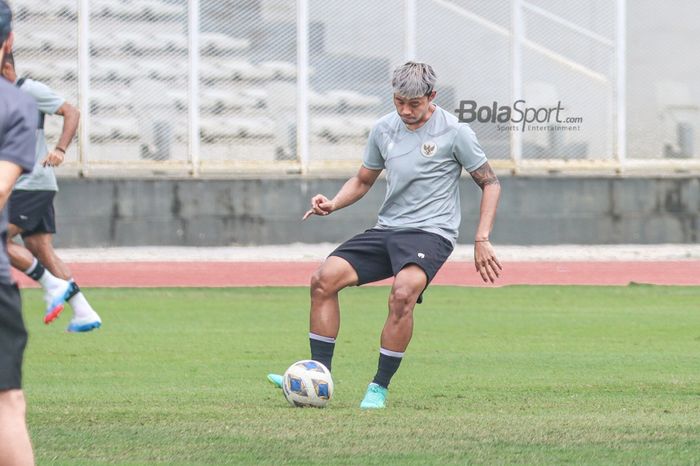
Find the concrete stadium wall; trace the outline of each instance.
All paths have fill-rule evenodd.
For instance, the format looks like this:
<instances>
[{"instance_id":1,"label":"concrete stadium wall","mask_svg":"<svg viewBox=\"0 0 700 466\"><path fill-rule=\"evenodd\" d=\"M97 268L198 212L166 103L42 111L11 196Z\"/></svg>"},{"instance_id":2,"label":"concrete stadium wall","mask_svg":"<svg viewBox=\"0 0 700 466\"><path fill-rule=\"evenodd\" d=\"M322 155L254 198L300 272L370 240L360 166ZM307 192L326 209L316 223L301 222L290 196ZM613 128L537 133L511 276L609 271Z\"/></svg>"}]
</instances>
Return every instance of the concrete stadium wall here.
<instances>
[{"instance_id":1,"label":"concrete stadium wall","mask_svg":"<svg viewBox=\"0 0 700 466\"><path fill-rule=\"evenodd\" d=\"M108 179L61 179L56 205L58 223L57 246L64 247L132 246L157 245L204 246L283 244L297 242L312 243L322 241L339 242L373 225L385 191L383 179L359 202L326 218L313 217L304 223L300 221L312 195L319 193L333 196L346 179L318 179L282 178L274 179L201 180ZM492 239L495 243L520 245L555 244L694 243L700 241L700 178L611 178L503 177L502 182L502 199ZM479 190L467 176L461 185L463 217L459 242L470 243L478 216Z\"/></svg>"}]
</instances>

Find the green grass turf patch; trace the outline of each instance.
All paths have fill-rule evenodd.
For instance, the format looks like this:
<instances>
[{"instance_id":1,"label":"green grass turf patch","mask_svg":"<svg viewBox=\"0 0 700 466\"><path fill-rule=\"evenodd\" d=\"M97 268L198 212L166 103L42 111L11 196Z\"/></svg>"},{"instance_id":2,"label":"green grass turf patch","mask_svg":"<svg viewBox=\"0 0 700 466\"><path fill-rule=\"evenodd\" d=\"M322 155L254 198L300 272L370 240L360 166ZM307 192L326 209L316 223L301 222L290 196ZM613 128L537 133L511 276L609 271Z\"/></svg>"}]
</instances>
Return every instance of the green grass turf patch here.
<instances>
[{"instance_id":1,"label":"green grass turf patch","mask_svg":"<svg viewBox=\"0 0 700 466\"><path fill-rule=\"evenodd\" d=\"M700 287L508 287L494 289L435 287L426 292L426 303L417 306L414 339L390 389L389 408L381 412L360 412L358 404L376 368L379 335L386 315L387 287L352 288L341 292L342 322L333 366L336 391L328 409L293 409L265 379L267 372L281 372L295 360L308 358L308 289L302 288L162 289L89 289L84 292L103 317L104 328L86 335L65 334L70 309L49 327L42 324L42 297L38 290L24 291L25 319L30 332L24 380L29 406L28 419L38 464L417 464L700 464Z\"/></svg>"}]
</instances>

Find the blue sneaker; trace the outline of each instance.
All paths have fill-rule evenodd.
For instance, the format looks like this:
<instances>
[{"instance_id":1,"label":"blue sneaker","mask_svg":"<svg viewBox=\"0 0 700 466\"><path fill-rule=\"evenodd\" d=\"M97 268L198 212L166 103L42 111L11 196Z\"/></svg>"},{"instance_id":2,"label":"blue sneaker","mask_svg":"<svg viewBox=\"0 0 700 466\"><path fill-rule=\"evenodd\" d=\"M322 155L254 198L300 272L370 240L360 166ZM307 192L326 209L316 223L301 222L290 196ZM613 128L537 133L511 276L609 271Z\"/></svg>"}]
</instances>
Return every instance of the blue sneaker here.
<instances>
[{"instance_id":1,"label":"blue sneaker","mask_svg":"<svg viewBox=\"0 0 700 466\"><path fill-rule=\"evenodd\" d=\"M367 389L365 396L360 405L360 409L382 409L386 407L386 400L388 393L388 389L379 385L375 383L370 383Z\"/></svg>"},{"instance_id":2,"label":"blue sneaker","mask_svg":"<svg viewBox=\"0 0 700 466\"><path fill-rule=\"evenodd\" d=\"M274 374L268 374L267 378L269 382L273 384L276 388L280 388L281 389L283 385L283 377L282 375Z\"/></svg>"},{"instance_id":3,"label":"blue sneaker","mask_svg":"<svg viewBox=\"0 0 700 466\"><path fill-rule=\"evenodd\" d=\"M74 318L71 320L67 328L67 332L72 333L77 333L88 332L101 327L101 320L95 312L94 315L89 317L80 319Z\"/></svg>"},{"instance_id":4,"label":"blue sneaker","mask_svg":"<svg viewBox=\"0 0 700 466\"><path fill-rule=\"evenodd\" d=\"M47 305L43 320L46 325L54 321L61 313L65 309L65 304L73 288L72 282L65 281L65 287L62 287L54 292L45 291L44 295L44 299Z\"/></svg>"}]
</instances>

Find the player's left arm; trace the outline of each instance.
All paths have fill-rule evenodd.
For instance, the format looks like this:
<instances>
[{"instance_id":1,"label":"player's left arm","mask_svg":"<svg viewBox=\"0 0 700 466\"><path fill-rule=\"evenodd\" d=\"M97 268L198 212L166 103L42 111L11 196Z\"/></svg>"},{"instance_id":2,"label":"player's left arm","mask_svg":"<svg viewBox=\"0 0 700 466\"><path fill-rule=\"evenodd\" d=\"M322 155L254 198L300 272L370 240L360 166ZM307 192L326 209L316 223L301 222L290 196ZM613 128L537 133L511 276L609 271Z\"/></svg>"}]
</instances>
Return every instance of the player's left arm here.
<instances>
[{"instance_id":1,"label":"player's left arm","mask_svg":"<svg viewBox=\"0 0 700 466\"><path fill-rule=\"evenodd\" d=\"M66 151L74 138L78 128L80 119L80 111L74 106L68 102L64 102L55 113L63 117L63 124L62 131L57 144L54 149L49 151L43 162L43 166L59 166L64 160Z\"/></svg>"},{"instance_id":2,"label":"player's left arm","mask_svg":"<svg viewBox=\"0 0 700 466\"><path fill-rule=\"evenodd\" d=\"M484 281L493 283L500 275L502 267L496 256L494 249L489 240L489 236L494 224L500 193L500 182L487 161L469 173L482 191L479 221L475 237L474 250L475 267Z\"/></svg>"}]
</instances>

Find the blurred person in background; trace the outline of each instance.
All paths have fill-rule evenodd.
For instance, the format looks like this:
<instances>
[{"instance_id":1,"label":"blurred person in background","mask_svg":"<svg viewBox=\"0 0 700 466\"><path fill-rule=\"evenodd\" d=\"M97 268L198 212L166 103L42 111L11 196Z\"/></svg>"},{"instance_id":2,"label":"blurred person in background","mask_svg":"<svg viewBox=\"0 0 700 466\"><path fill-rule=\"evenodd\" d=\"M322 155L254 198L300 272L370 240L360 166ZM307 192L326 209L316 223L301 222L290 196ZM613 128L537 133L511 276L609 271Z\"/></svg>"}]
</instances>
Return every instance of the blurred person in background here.
<instances>
[{"instance_id":1,"label":"blurred person in background","mask_svg":"<svg viewBox=\"0 0 700 466\"><path fill-rule=\"evenodd\" d=\"M75 281L69 268L56 253L51 240L56 231L54 200L58 187L53 167L59 166L64 160L65 154L77 131L80 119L80 111L42 82L17 76L13 54L8 53L1 71L4 78L35 100L39 113L36 129L35 165L31 174L20 176L11 195L9 208L8 251L13 266L41 284L47 306L43 321L48 324L57 318L63 310L67 301L73 309L73 316L67 328L68 332L86 332L101 327L101 319L88 302ZM63 128L57 144L53 149L48 149L44 132L44 120L47 115L59 115L63 117ZM24 246L11 240L21 234Z\"/></svg>"}]
</instances>

